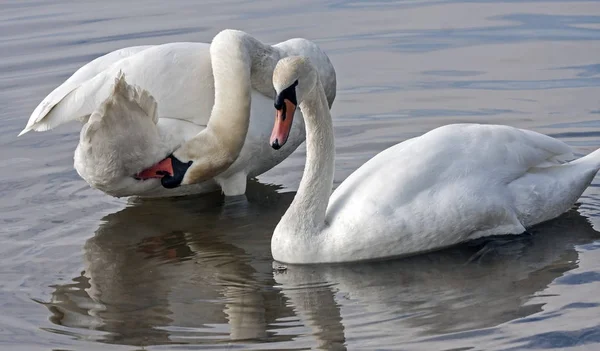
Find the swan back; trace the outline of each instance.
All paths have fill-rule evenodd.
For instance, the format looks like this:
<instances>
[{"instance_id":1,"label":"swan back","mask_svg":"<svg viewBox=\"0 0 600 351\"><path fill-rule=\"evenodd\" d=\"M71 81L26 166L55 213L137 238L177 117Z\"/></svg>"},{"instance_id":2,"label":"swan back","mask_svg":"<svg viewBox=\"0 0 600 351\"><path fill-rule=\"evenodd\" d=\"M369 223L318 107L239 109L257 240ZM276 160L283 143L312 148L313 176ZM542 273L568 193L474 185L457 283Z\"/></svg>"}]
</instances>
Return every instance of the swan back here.
<instances>
[{"instance_id":1,"label":"swan back","mask_svg":"<svg viewBox=\"0 0 600 351\"><path fill-rule=\"evenodd\" d=\"M179 144L172 136L161 135L157 125L158 119L156 102L149 92L138 87L130 85L126 82L124 74L119 73L110 94L91 115L88 121L83 127L80 134L80 142L75 153L75 167L78 173L92 186L115 196L122 196L121 191L125 189L130 193L132 186L148 187L154 185L152 180L142 182L132 178L135 174L152 165L158 160L162 159Z\"/></svg>"}]
</instances>

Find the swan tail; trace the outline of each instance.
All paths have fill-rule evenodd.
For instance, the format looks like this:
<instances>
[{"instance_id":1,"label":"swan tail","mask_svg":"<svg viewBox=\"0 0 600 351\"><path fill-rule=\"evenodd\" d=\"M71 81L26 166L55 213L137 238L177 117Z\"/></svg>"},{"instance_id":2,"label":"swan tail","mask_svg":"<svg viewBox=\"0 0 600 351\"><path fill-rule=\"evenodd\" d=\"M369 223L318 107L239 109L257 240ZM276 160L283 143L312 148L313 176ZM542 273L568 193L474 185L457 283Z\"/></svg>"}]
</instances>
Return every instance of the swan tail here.
<instances>
[{"instance_id":1,"label":"swan tail","mask_svg":"<svg viewBox=\"0 0 600 351\"><path fill-rule=\"evenodd\" d=\"M600 169L600 149L598 149L594 151L585 156L571 162L573 164L584 164L589 165L593 167L597 170Z\"/></svg>"}]
</instances>

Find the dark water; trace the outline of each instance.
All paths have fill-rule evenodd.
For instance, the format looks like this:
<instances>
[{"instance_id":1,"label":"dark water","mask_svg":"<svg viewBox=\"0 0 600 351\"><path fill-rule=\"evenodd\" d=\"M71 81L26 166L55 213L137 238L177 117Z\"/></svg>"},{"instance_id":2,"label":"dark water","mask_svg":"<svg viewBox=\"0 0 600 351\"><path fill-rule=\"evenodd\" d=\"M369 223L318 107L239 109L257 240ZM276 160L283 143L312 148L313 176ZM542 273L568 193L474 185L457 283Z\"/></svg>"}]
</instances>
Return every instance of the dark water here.
<instances>
[{"instance_id":1,"label":"dark water","mask_svg":"<svg viewBox=\"0 0 600 351\"><path fill-rule=\"evenodd\" d=\"M110 1L35 1L5 0L0 5L0 142L3 171L0 177L0 350L33 350L345 349L456 350L600 350L600 233L593 228L600 224L599 180L585 192L578 207L558 219L535 228L530 236L479 242L414 258L380 263L274 269L268 244L272 230L292 199L303 169L304 150L298 150L290 159L249 185L249 205L226 203L220 195L148 201L114 199L88 187L72 168L72 155L78 140L78 124L16 138L35 106L78 67L103 53L126 46L177 41L209 41L221 28L240 28L269 43L300 36L317 41L329 54L338 72L339 92L333 111L337 150L336 185L371 156L388 146L444 124L458 122L502 123L547 133L572 145L580 155L600 147L600 3L593 1L418 1Z\"/></svg>"}]
</instances>

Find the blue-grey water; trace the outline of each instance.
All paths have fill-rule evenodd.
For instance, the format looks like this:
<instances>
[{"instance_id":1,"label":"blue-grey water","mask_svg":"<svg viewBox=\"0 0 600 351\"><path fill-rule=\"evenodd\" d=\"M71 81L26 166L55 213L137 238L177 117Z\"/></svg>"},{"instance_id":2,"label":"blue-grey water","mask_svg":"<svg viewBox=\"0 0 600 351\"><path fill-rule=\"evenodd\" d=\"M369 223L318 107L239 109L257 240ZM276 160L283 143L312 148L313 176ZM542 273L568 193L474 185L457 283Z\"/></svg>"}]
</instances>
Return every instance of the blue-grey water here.
<instances>
[{"instance_id":1,"label":"blue-grey water","mask_svg":"<svg viewBox=\"0 0 600 351\"><path fill-rule=\"evenodd\" d=\"M223 28L243 29L265 42L274 43L296 36L314 40L328 52L338 72L338 96L333 109L336 138L336 185L374 154L391 145L441 125L458 122L501 123L543 132L569 143L580 156L600 147L600 1L534 0L400 0L268 1L264 0L146 1L4 0L0 2L0 205L0 350L177 350L218 349L487 350L600 350L600 231L600 178L585 192L576 208L559 218L533 229L530 236L473 243L409 259L367 264L289 268L285 271L273 270L269 241L272 230L293 197L302 172L305 153L302 146L293 156L249 185L249 207L224 206L221 195L146 201L112 198L88 187L71 166L80 127L76 122L48 132L16 137L37 104L79 67L97 56L125 46L183 41L208 41Z\"/></svg>"}]
</instances>

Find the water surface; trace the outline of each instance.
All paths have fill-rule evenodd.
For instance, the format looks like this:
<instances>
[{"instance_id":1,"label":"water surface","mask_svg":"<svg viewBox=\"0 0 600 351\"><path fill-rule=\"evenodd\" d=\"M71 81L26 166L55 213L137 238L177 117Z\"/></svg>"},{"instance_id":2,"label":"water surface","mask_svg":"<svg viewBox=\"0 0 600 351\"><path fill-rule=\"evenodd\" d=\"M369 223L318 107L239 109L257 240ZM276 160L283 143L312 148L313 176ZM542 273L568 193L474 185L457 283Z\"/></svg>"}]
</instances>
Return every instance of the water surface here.
<instances>
[{"instance_id":1,"label":"water surface","mask_svg":"<svg viewBox=\"0 0 600 351\"><path fill-rule=\"evenodd\" d=\"M499 123L541 131L569 143L580 156L600 147L600 3L593 1L542 0L538 1L432 0L402 1L152 1L34 1L6 0L0 3L0 153L4 171L0 177L0 236L0 349L27 350L353 349L446 350L511 350L536 349L597 350L600 346L600 233L593 228L600 224L600 193L596 179L576 207L558 219L533 228L531 236L477 242L414 258L375 263L274 269L269 247L271 232L293 197L301 175L305 153L302 146L291 158L249 184L248 205L225 203L219 194L176 199L150 200L114 199L88 187L71 167L80 127L75 123L44 133L31 133L16 139L36 105L79 67L97 56L127 46L183 41L208 41L223 28L243 29L270 44L294 37L304 37L315 41L329 53L338 73L338 95L333 110L336 139L336 185L373 155L391 145L445 124L460 122Z\"/></svg>"}]
</instances>

